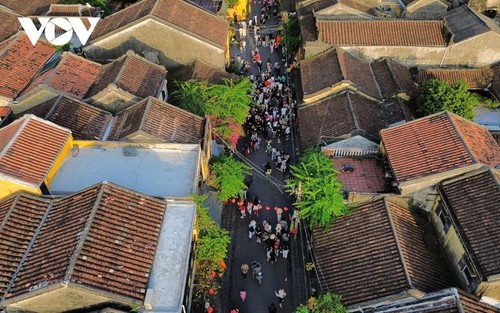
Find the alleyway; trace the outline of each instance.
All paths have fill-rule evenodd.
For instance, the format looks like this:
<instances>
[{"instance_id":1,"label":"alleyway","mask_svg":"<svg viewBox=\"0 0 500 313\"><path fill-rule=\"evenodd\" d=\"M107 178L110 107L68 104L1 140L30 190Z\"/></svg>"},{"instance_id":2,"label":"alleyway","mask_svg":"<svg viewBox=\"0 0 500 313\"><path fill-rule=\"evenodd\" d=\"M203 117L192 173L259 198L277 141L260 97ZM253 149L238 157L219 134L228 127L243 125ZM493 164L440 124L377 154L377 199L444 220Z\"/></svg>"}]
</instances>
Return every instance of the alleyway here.
<instances>
[{"instance_id":1,"label":"alleyway","mask_svg":"<svg viewBox=\"0 0 500 313\"><path fill-rule=\"evenodd\" d=\"M225 275L221 296L222 300L221 307L218 312L231 313L231 309L238 308L240 313L267 313L271 302L275 304L279 312L292 313L299 303L303 303L306 298L304 268L302 262L302 247L299 234L298 239L290 238L290 252L285 260L280 253L274 265L266 260L266 249L264 243L257 243L255 235L251 240L248 236L248 228L250 221L254 220L261 226L264 219L268 220L274 229L277 223L277 217L274 207L289 208L283 214L282 219L290 223L290 217L293 213L293 208L288 197L284 192L283 181L289 173L289 168L283 173L277 169L269 154L265 153L266 147L265 138L261 137L262 141L260 149L250 154L248 160L254 163L257 168L254 172L252 183L249 188L247 198L251 200L254 196L258 196L262 205L259 216L255 215L241 219L238 207L233 204L224 209L222 217L222 226L231 230L232 242L230 248L228 270ZM246 45L245 53L241 53L238 45L231 47L231 55L236 59L239 55L243 60L247 60L252 64L248 74L259 75L259 69L252 61L252 51L256 45L252 26L245 37ZM286 72L279 49L271 53L270 48L258 46L263 64L262 68L266 68L266 61L270 58L272 65L277 61L281 66L281 73ZM262 267L263 280L260 287L257 280L252 278L251 269L246 279L241 275L240 267L244 262L250 266L253 261L259 262ZM277 139L273 138L272 146L278 150L282 150L291 156L290 164L295 160L295 139L293 134L288 142L283 138L279 143ZM275 37L278 33L278 20L273 15L271 10L270 18L265 24L260 26L259 34L272 33ZM255 16L260 17L263 2L253 2L252 7L252 14L247 20ZM272 167L272 176L276 179L268 179L263 173L264 164L271 161ZM281 309L279 302L274 292L283 288L287 294ZM249 135L241 140L237 151L242 152L243 146L249 142ZM248 293L244 302L240 298L240 292L243 288ZM238 29L236 28L237 39L239 39ZM270 210L266 210L266 206L270 206Z\"/></svg>"}]
</instances>

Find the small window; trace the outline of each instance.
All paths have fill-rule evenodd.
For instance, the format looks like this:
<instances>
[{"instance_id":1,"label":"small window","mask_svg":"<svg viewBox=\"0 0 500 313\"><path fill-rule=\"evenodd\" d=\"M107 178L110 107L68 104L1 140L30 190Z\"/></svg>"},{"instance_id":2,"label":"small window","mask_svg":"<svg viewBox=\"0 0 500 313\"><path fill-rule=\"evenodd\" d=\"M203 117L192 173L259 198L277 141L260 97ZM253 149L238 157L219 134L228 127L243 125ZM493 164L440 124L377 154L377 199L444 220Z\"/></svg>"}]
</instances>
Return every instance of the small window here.
<instances>
[{"instance_id":1,"label":"small window","mask_svg":"<svg viewBox=\"0 0 500 313\"><path fill-rule=\"evenodd\" d=\"M443 226L443 230L446 234L451 225L451 220L450 216L448 216L447 212L444 210L443 209L444 206L442 202L437 206L436 213L440 220Z\"/></svg>"},{"instance_id":2,"label":"small window","mask_svg":"<svg viewBox=\"0 0 500 313\"><path fill-rule=\"evenodd\" d=\"M458 264L460 270L465 280L468 287L471 291L474 291L477 286L477 277L475 273L472 269L469 262L465 254L461 259Z\"/></svg>"}]
</instances>

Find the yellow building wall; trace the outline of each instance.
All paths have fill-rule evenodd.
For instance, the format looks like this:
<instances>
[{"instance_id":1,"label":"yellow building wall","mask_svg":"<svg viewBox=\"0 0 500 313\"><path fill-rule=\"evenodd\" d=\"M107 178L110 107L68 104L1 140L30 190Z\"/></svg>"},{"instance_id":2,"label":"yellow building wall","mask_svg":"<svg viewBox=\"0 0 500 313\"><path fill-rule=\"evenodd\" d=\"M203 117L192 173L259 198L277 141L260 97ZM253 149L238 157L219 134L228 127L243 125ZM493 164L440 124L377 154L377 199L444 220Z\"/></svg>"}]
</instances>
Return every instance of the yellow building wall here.
<instances>
[{"instance_id":1,"label":"yellow building wall","mask_svg":"<svg viewBox=\"0 0 500 313\"><path fill-rule=\"evenodd\" d=\"M73 146L73 138L70 134L70 136L68 140L53 164L53 165L46 177L44 181L47 187L50 187L50 185L58 171L64 162L64 161L68 156L71 152L71 150Z\"/></svg>"},{"instance_id":2,"label":"yellow building wall","mask_svg":"<svg viewBox=\"0 0 500 313\"><path fill-rule=\"evenodd\" d=\"M240 21L244 19L246 20L250 18L248 15L248 9L249 5L248 0L239 0L237 4L233 8L229 8L227 12L227 17L232 19L235 12L237 15L238 21Z\"/></svg>"},{"instance_id":3,"label":"yellow building wall","mask_svg":"<svg viewBox=\"0 0 500 313\"><path fill-rule=\"evenodd\" d=\"M36 195L40 195L42 194L40 189L39 188L29 187L21 184L6 180L2 179L1 181L0 179L0 200L1 200L21 191L25 191L32 194Z\"/></svg>"}]
</instances>

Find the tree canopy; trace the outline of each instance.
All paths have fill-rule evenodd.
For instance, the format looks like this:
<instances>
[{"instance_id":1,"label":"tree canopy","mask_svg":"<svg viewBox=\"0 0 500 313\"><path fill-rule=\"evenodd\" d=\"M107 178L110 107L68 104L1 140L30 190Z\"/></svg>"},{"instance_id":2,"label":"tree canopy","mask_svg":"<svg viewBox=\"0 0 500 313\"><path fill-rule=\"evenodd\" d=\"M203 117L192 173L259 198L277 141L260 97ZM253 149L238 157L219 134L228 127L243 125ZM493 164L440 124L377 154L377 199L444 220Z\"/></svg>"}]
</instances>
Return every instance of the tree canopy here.
<instances>
[{"instance_id":1,"label":"tree canopy","mask_svg":"<svg viewBox=\"0 0 500 313\"><path fill-rule=\"evenodd\" d=\"M326 155L315 149L308 149L301 158L299 164L290 166L293 176L288 182L287 187L288 191L292 193L300 193L297 198L296 207L299 208L299 215L309 221L311 227L322 226L326 228L332 223L334 219L349 213L350 211L346 204L343 202L342 185L337 179L337 172L334 168L331 161ZM300 192L298 189L299 183L301 187Z\"/></svg>"},{"instance_id":2,"label":"tree canopy","mask_svg":"<svg viewBox=\"0 0 500 313\"><path fill-rule=\"evenodd\" d=\"M252 83L248 77L239 80L225 79L223 84L216 84L210 85L206 82L202 81L188 81L181 83L177 83L178 89L171 94L180 107L195 114L202 116L207 115L211 117L212 125L216 133L223 139L227 141L234 147L238 139L243 134L242 125L245 121L247 115L252 101L250 94L252 87Z\"/></svg>"},{"instance_id":3,"label":"tree canopy","mask_svg":"<svg viewBox=\"0 0 500 313\"><path fill-rule=\"evenodd\" d=\"M428 81L423 85L421 95L417 98L418 112L423 114L428 115L443 111L449 111L470 120L474 117L475 112L474 109L480 102L476 95L469 92L467 84L465 82L461 81L455 84L451 85L449 83L433 79Z\"/></svg>"},{"instance_id":4,"label":"tree canopy","mask_svg":"<svg viewBox=\"0 0 500 313\"><path fill-rule=\"evenodd\" d=\"M213 158L210 167L211 170L215 176L214 182L219 191L218 196L221 201L225 201L233 197L238 197L242 190L246 189L246 185L244 184L244 180L247 175L251 174L250 167L228 155L221 155Z\"/></svg>"},{"instance_id":5,"label":"tree canopy","mask_svg":"<svg viewBox=\"0 0 500 313\"><path fill-rule=\"evenodd\" d=\"M341 298L338 294L326 293L321 295L317 298L313 297L310 298L307 305L302 305L297 308L296 313L347 313L347 309L343 305L341 302Z\"/></svg>"},{"instance_id":6,"label":"tree canopy","mask_svg":"<svg viewBox=\"0 0 500 313\"><path fill-rule=\"evenodd\" d=\"M281 30L282 44L288 54L293 54L299 50L300 44L300 28L297 16L289 16L288 20L284 23Z\"/></svg>"}]
</instances>

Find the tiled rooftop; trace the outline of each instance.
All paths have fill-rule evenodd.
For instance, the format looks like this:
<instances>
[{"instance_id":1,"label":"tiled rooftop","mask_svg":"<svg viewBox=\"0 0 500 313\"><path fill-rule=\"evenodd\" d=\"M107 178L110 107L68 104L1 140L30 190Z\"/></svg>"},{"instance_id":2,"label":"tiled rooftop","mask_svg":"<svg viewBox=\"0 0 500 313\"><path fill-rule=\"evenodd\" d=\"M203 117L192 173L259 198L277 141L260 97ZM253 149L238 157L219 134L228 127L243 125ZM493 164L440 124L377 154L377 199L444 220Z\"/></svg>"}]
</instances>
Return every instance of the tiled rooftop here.
<instances>
[{"instance_id":1,"label":"tiled rooftop","mask_svg":"<svg viewBox=\"0 0 500 313\"><path fill-rule=\"evenodd\" d=\"M405 20L402 19L398 20L354 20L350 21L332 20L318 20L317 24L319 32L319 40L332 45L349 46L446 46L446 42L443 36L442 32L444 25L443 21L427 21Z\"/></svg>"},{"instance_id":2,"label":"tiled rooftop","mask_svg":"<svg viewBox=\"0 0 500 313\"><path fill-rule=\"evenodd\" d=\"M302 148L318 145L324 142L329 142L336 138L347 135L356 130L358 130L373 138L378 138L380 130L386 128L388 123L396 120L400 121L405 119L401 109L396 108L392 111L374 101L369 100L353 92L347 91L334 96L330 96L310 104L304 105L299 107L299 118L300 135Z\"/></svg>"},{"instance_id":3,"label":"tiled rooftop","mask_svg":"<svg viewBox=\"0 0 500 313\"><path fill-rule=\"evenodd\" d=\"M21 15L25 16L34 15L32 16L39 15L43 15L47 12L50 5L58 2L61 0L41 0L31 1L7 0L0 0L0 4L6 7L11 9Z\"/></svg>"},{"instance_id":4,"label":"tiled rooftop","mask_svg":"<svg viewBox=\"0 0 500 313\"><path fill-rule=\"evenodd\" d=\"M19 30L20 26L18 19L16 18L20 17L14 12L2 7L0 7L0 20L2 24L0 28L0 42L2 42L7 39L13 35Z\"/></svg>"},{"instance_id":5,"label":"tiled rooftop","mask_svg":"<svg viewBox=\"0 0 500 313\"><path fill-rule=\"evenodd\" d=\"M163 66L155 64L129 50L126 54L109 64L103 66L100 74L98 75L94 85L90 89L86 97L91 97L104 89L110 84L114 84L118 87L138 97L143 98L150 96L156 97L162 87L167 71Z\"/></svg>"},{"instance_id":6,"label":"tiled rooftop","mask_svg":"<svg viewBox=\"0 0 500 313\"><path fill-rule=\"evenodd\" d=\"M8 298L64 281L75 283L139 300L144 300L157 243L166 207L166 202L108 183L103 183L61 199L52 200L53 204L27 256L6 298Z\"/></svg>"},{"instance_id":7,"label":"tiled rooftop","mask_svg":"<svg viewBox=\"0 0 500 313\"><path fill-rule=\"evenodd\" d=\"M2 244L0 250L0 298L5 294L8 285L16 271L17 267L26 251L49 205L49 200L44 199L27 194L19 194L0 201L0 236Z\"/></svg>"},{"instance_id":8,"label":"tiled rooftop","mask_svg":"<svg viewBox=\"0 0 500 313\"><path fill-rule=\"evenodd\" d=\"M46 121L40 119L32 115L27 115L22 118L1 129L0 130L0 173L18 180L26 184L40 186L46 177L60 153L71 135L71 131Z\"/></svg>"},{"instance_id":9,"label":"tiled rooftop","mask_svg":"<svg viewBox=\"0 0 500 313\"><path fill-rule=\"evenodd\" d=\"M485 278L489 276L496 275L500 273L500 236L500 209L498 205L500 202L500 170L492 169L481 169L481 170L446 181L441 184L441 188L459 227L459 232L464 235L465 245L470 248Z\"/></svg>"},{"instance_id":10,"label":"tiled rooftop","mask_svg":"<svg viewBox=\"0 0 500 313\"><path fill-rule=\"evenodd\" d=\"M396 181L401 182L447 171L476 163L482 163L493 167L500 163L500 148L486 128L447 112L442 112L413 121L402 125L382 130L381 135Z\"/></svg>"},{"instance_id":11,"label":"tiled rooftop","mask_svg":"<svg viewBox=\"0 0 500 313\"><path fill-rule=\"evenodd\" d=\"M192 79L206 81L210 84L223 84L225 79L235 79L238 77L223 70L217 69L212 67L197 59L192 63L188 65L182 66L178 69L175 70L168 73L168 87L169 93L177 88L176 82L182 82L187 81Z\"/></svg>"},{"instance_id":12,"label":"tiled rooftop","mask_svg":"<svg viewBox=\"0 0 500 313\"><path fill-rule=\"evenodd\" d=\"M55 67L41 74L33 80L33 81L23 93L26 94L40 84L45 84L53 88L71 95L77 98L82 99L86 94L91 86L95 81L101 69L101 65L69 52L65 52Z\"/></svg>"},{"instance_id":13,"label":"tiled rooftop","mask_svg":"<svg viewBox=\"0 0 500 313\"><path fill-rule=\"evenodd\" d=\"M111 113L95 107L73 98L63 95L45 101L21 113L24 114L33 114L39 117L71 130L74 139L79 140L102 140L106 129L112 118Z\"/></svg>"},{"instance_id":14,"label":"tiled rooftop","mask_svg":"<svg viewBox=\"0 0 500 313\"><path fill-rule=\"evenodd\" d=\"M56 49L48 43L42 40L38 41L34 48L26 34L22 32L15 39L10 41L7 45L0 49L0 76L4 82L0 86L0 96L4 96L8 98L14 98L18 96L28 84L33 77L37 74L48 60L56 53Z\"/></svg>"},{"instance_id":15,"label":"tiled rooftop","mask_svg":"<svg viewBox=\"0 0 500 313\"><path fill-rule=\"evenodd\" d=\"M326 232L323 228L313 230L317 262L316 267L321 274L322 284L326 290L340 294L344 304L350 305L400 293L414 288L426 292L438 290L449 285L449 276L437 248L437 240L433 233L427 233L430 228L425 223L427 219L411 215L408 210L391 202L389 198L382 198L358 206L348 215L336 219Z\"/></svg>"},{"instance_id":16,"label":"tiled rooftop","mask_svg":"<svg viewBox=\"0 0 500 313\"><path fill-rule=\"evenodd\" d=\"M459 42L484 33L488 32L490 29L486 23L467 6L460 6L456 8L447 12L444 17L445 22L446 26L449 30L453 36L452 39L454 43Z\"/></svg>"},{"instance_id":17,"label":"tiled rooftop","mask_svg":"<svg viewBox=\"0 0 500 313\"><path fill-rule=\"evenodd\" d=\"M321 91L327 88L330 88L344 79L342 73L339 60L337 56L337 50L330 50L329 52L323 53L316 57L304 60L300 64L301 68L300 72L303 92L305 97Z\"/></svg>"},{"instance_id":18,"label":"tiled rooftop","mask_svg":"<svg viewBox=\"0 0 500 313\"><path fill-rule=\"evenodd\" d=\"M383 191L385 184L383 167L373 158L363 158L341 157L336 157L332 159L333 167L339 171L337 178L343 185L343 190L360 193L377 193ZM354 168L353 172L346 171L342 172L342 170L346 165L350 165Z\"/></svg>"},{"instance_id":19,"label":"tiled rooftop","mask_svg":"<svg viewBox=\"0 0 500 313\"><path fill-rule=\"evenodd\" d=\"M420 69L417 76L415 77L415 81L421 86L430 80L435 79L446 82L450 84L454 84L460 81L465 82L470 89L477 89L482 90L488 87L493 79L493 72L488 66L483 68L467 69Z\"/></svg>"},{"instance_id":20,"label":"tiled rooftop","mask_svg":"<svg viewBox=\"0 0 500 313\"><path fill-rule=\"evenodd\" d=\"M143 17L150 15L154 16L178 27L189 33L192 33L217 45L222 47L226 46L226 37L228 29L228 22L216 15L202 9L186 1L178 0L144 0L133 5L100 21L99 26L93 33L90 38L91 41L127 26L128 25Z\"/></svg>"},{"instance_id":21,"label":"tiled rooftop","mask_svg":"<svg viewBox=\"0 0 500 313\"><path fill-rule=\"evenodd\" d=\"M489 89L496 95L497 99L500 99L500 62L499 62L494 65L491 68L493 72L493 79L492 84Z\"/></svg>"}]
</instances>

